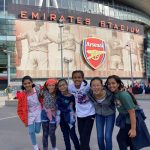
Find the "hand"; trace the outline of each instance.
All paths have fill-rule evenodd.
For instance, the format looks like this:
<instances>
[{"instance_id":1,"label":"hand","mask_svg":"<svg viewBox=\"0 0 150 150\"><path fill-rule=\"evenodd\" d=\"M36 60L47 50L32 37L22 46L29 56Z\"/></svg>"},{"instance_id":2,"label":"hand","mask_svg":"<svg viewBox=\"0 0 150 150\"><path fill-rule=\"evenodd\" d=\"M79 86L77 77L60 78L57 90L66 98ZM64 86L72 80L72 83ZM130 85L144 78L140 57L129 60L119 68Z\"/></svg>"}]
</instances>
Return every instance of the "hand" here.
<instances>
[{"instance_id":1,"label":"hand","mask_svg":"<svg viewBox=\"0 0 150 150\"><path fill-rule=\"evenodd\" d=\"M136 135L136 130L134 129L130 129L128 133L128 134L130 138L134 138Z\"/></svg>"}]
</instances>

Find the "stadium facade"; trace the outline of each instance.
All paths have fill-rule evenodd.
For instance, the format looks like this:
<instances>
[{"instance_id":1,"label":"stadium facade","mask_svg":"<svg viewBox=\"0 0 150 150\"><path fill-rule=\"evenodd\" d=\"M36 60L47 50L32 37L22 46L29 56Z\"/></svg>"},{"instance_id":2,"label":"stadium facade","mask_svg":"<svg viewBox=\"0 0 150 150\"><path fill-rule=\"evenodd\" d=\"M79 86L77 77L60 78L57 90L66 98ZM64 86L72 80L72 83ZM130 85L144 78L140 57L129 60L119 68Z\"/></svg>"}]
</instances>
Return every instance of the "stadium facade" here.
<instances>
[{"instance_id":1,"label":"stadium facade","mask_svg":"<svg viewBox=\"0 0 150 150\"><path fill-rule=\"evenodd\" d=\"M1 89L7 84L8 75L12 83L18 81L25 75L29 75L38 80L42 80L48 77L57 77L57 78L70 76L73 70L80 69L84 71L86 77L90 78L94 76L101 76L103 79L112 74L116 74L125 79L133 80L140 79L144 79L148 80L150 76L150 12L148 8L150 4L149 0L142 1L138 0L132 0L132 2L128 0L120 1L122 0L1 0L0 3L0 75Z\"/></svg>"}]
</instances>

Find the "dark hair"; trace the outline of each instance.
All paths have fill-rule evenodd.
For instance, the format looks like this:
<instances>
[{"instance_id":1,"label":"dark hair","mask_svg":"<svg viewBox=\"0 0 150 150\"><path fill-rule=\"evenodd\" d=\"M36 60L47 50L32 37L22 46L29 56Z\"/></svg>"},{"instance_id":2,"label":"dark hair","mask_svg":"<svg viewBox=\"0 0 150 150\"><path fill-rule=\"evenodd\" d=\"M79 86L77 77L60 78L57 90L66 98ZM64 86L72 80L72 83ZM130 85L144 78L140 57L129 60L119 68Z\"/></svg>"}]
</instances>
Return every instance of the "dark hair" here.
<instances>
[{"instance_id":1,"label":"dark hair","mask_svg":"<svg viewBox=\"0 0 150 150\"><path fill-rule=\"evenodd\" d=\"M100 81L100 82L103 86L103 82L101 78L99 77L95 77L91 79L90 84L90 88L92 83L95 79L96 80Z\"/></svg>"},{"instance_id":2,"label":"dark hair","mask_svg":"<svg viewBox=\"0 0 150 150\"><path fill-rule=\"evenodd\" d=\"M127 91L131 97L135 105L138 105L138 103L136 99L132 93L127 90Z\"/></svg>"},{"instance_id":3,"label":"dark hair","mask_svg":"<svg viewBox=\"0 0 150 150\"><path fill-rule=\"evenodd\" d=\"M58 85L60 85L58 84L63 81L67 84L68 86L68 84L67 80L62 78L62 79L59 80L57 84ZM58 87L57 85L56 93L58 96L61 95L61 91L59 90L59 86Z\"/></svg>"},{"instance_id":4,"label":"dark hair","mask_svg":"<svg viewBox=\"0 0 150 150\"><path fill-rule=\"evenodd\" d=\"M24 86L23 87L23 82L26 80L28 80L32 82L33 83L33 81L31 77L29 76L24 76L22 79L22 84L21 88L22 90L26 90ZM34 85L36 84L32 84L32 88L36 86Z\"/></svg>"},{"instance_id":5,"label":"dark hair","mask_svg":"<svg viewBox=\"0 0 150 150\"><path fill-rule=\"evenodd\" d=\"M84 86L88 85L87 84L87 82L84 78L84 72L81 70L76 70L72 72L72 79L74 75L74 74L78 73L81 74L81 75L83 79L84 84L85 82Z\"/></svg>"},{"instance_id":6,"label":"dark hair","mask_svg":"<svg viewBox=\"0 0 150 150\"><path fill-rule=\"evenodd\" d=\"M119 76L115 75L112 75L108 77L105 83L106 88L109 90L108 87L108 83L109 79L114 79L119 85L118 89L119 88L120 91L124 86L124 85Z\"/></svg>"},{"instance_id":7,"label":"dark hair","mask_svg":"<svg viewBox=\"0 0 150 150\"><path fill-rule=\"evenodd\" d=\"M57 84L58 86L59 84L59 83L63 81L68 85L68 83L66 79L60 79Z\"/></svg>"},{"instance_id":8,"label":"dark hair","mask_svg":"<svg viewBox=\"0 0 150 150\"><path fill-rule=\"evenodd\" d=\"M115 75L112 75L108 77L105 83L106 88L109 90L108 87L108 83L109 79L114 79L119 85L118 89L119 87L119 90L122 90L124 87L124 85L119 76ZM134 94L130 93L127 89L127 91L131 97L135 105L138 105L137 101L133 95Z\"/></svg>"}]
</instances>

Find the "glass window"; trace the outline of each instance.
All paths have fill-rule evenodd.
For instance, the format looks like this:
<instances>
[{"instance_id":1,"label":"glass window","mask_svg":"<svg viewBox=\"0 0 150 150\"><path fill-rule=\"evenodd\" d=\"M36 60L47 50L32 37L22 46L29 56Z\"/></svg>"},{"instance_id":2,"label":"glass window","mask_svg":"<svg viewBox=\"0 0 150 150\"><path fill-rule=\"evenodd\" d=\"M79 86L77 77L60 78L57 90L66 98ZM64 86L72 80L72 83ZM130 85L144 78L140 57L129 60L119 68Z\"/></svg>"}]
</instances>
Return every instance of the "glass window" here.
<instances>
[{"instance_id":1,"label":"glass window","mask_svg":"<svg viewBox=\"0 0 150 150\"><path fill-rule=\"evenodd\" d=\"M82 1L78 0L76 1L75 2L75 7L77 11L83 11L82 5Z\"/></svg>"},{"instance_id":2,"label":"glass window","mask_svg":"<svg viewBox=\"0 0 150 150\"><path fill-rule=\"evenodd\" d=\"M69 8L68 1L69 0L61 0L61 7L64 8Z\"/></svg>"},{"instance_id":3,"label":"glass window","mask_svg":"<svg viewBox=\"0 0 150 150\"><path fill-rule=\"evenodd\" d=\"M30 1L32 0L30 0L29 3L29 5L35 5L35 0Z\"/></svg>"},{"instance_id":4,"label":"glass window","mask_svg":"<svg viewBox=\"0 0 150 150\"><path fill-rule=\"evenodd\" d=\"M0 30L6 30L6 26L5 25L1 25L0 28Z\"/></svg>"},{"instance_id":5,"label":"glass window","mask_svg":"<svg viewBox=\"0 0 150 150\"><path fill-rule=\"evenodd\" d=\"M58 4L57 0L48 0L45 2L49 3L49 6L54 6L52 7L58 8ZM72 0L70 0L70 1L71 1Z\"/></svg>"},{"instance_id":6,"label":"glass window","mask_svg":"<svg viewBox=\"0 0 150 150\"><path fill-rule=\"evenodd\" d=\"M20 0L20 4L27 5L29 5L29 0Z\"/></svg>"},{"instance_id":7,"label":"glass window","mask_svg":"<svg viewBox=\"0 0 150 150\"><path fill-rule=\"evenodd\" d=\"M0 0L0 6L3 6L4 4L4 0Z\"/></svg>"},{"instance_id":8,"label":"glass window","mask_svg":"<svg viewBox=\"0 0 150 150\"><path fill-rule=\"evenodd\" d=\"M5 25L6 24L6 20L4 19L0 19L0 25Z\"/></svg>"},{"instance_id":9,"label":"glass window","mask_svg":"<svg viewBox=\"0 0 150 150\"><path fill-rule=\"evenodd\" d=\"M57 0L58 6L60 9L62 5L61 3L61 0Z\"/></svg>"},{"instance_id":10,"label":"glass window","mask_svg":"<svg viewBox=\"0 0 150 150\"><path fill-rule=\"evenodd\" d=\"M13 36L17 33L16 32L15 30L11 30L6 32L8 36Z\"/></svg>"}]
</instances>

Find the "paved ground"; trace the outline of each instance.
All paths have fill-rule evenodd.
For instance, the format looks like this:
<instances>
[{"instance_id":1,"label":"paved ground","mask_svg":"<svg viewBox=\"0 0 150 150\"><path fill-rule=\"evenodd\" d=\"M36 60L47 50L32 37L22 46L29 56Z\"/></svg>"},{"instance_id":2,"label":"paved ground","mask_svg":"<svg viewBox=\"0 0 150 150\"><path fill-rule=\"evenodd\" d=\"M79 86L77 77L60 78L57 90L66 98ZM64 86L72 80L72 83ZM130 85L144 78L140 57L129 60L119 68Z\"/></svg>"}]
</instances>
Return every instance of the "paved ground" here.
<instances>
[{"instance_id":1,"label":"paved ground","mask_svg":"<svg viewBox=\"0 0 150 150\"><path fill-rule=\"evenodd\" d=\"M20 121L16 115L16 107L8 107L4 106L4 102L1 97L0 100L0 150L32 150L32 147L29 139L27 130L24 126ZM143 109L144 107L144 110L148 118L147 117L146 122L148 126L149 132L150 130L150 118L149 113L150 115L150 108L149 110L150 105L150 101L139 101L140 104ZM65 150L62 134L59 127L58 128L56 132L57 138L57 144L58 150ZM95 124L92 133L91 141L90 146L91 144L91 150L98 150L96 135L96 133ZM118 147L116 140L116 136L118 129L119 128L115 127L113 135L113 150L119 150ZM38 136L38 142L41 147L42 147L41 141L42 137L42 131ZM150 146L149 148L145 148L142 150L150 150ZM74 150L74 147L72 147L72 150Z\"/></svg>"}]
</instances>

